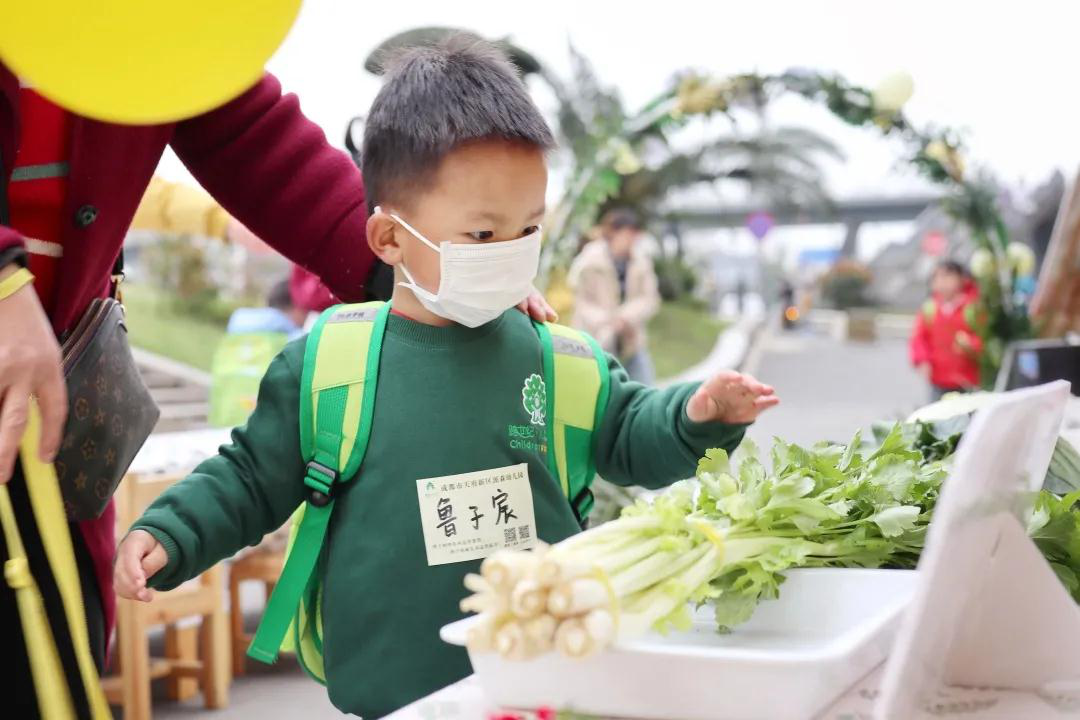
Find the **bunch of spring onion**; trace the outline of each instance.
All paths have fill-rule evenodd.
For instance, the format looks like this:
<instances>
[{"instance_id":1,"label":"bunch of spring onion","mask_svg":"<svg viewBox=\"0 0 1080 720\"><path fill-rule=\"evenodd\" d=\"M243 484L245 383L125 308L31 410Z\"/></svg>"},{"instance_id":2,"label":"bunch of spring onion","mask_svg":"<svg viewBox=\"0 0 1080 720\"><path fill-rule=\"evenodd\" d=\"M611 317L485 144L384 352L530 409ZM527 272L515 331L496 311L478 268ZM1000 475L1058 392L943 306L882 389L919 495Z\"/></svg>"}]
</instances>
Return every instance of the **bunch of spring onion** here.
<instances>
[{"instance_id":1,"label":"bunch of spring onion","mask_svg":"<svg viewBox=\"0 0 1080 720\"><path fill-rule=\"evenodd\" d=\"M710 451L699 464L696 480L678 484L651 499L627 508L621 518L533 552L501 552L485 560L479 574L466 577L466 586L475 593L462 601L462 610L481 613L481 620L471 628L467 644L473 652L495 651L510 659L528 659L553 649L569 657L585 657L618 640L691 625L693 605L711 604L720 629L733 627L749 618L759 601L777 597L783 571L792 567L913 567L922 548L930 513L946 471L941 461L926 462L897 426L876 449L864 450L858 434L849 446L823 443L808 449L776 440L767 469L750 440L744 442L733 460L722 450Z\"/></svg>"}]
</instances>

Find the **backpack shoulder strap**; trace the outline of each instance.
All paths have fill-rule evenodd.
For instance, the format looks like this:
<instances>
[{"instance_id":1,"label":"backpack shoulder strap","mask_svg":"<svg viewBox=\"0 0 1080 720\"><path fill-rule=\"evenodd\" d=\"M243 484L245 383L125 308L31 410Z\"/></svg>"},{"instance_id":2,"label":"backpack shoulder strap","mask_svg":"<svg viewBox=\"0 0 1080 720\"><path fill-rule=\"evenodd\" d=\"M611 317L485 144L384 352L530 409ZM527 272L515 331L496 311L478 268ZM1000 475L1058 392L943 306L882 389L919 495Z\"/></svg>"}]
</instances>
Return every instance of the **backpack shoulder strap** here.
<instances>
[{"instance_id":1,"label":"backpack shoulder strap","mask_svg":"<svg viewBox=\"0 0 1080 720\"><path fill-rule=\"evenodd\" d=\"M355 475L366 451L371 419L383 337L390 306L380 302L367 303L335 306L323 312L307 340L300 388L300 440L303 457L309 464L309 479L312 463L317 464L316 479L328 469L338 476L335 480L345 480ZM320 490L305 479L306 484L314 490Z\"/></svg>"},{"instance_id":2,"label":"backpack shoulder strap","mask_svg":"<svg viewBox=\"0 0 1080 720\"><path fill-rule=\"evenodd\" d=\"M590 488L595 475L595 435L607 406L610 387L610 377L606 356L595 339L581 331L557 324L536 324L542 347L547 403L548 462L553 474L557 477L579 521L584 522L594 502Z\"/></svg>"},{"instance_id":3,"label":"backpack shoulder strap","mask_svg":"<svg viewBox=\"0 0 1080 720\"><path fill-rule=\"evenodd\" d=\"M273 663L304 594L308 590L323 544L334 502L334 485L355 476L365 454L371 429L382 340L390 307L382 302L335 306L323 312L306 341L300 391L299 424L301 451L307 466L303 482L309 491L288 557L248 653L252 658Z\"/></svg>"}]
</instances>

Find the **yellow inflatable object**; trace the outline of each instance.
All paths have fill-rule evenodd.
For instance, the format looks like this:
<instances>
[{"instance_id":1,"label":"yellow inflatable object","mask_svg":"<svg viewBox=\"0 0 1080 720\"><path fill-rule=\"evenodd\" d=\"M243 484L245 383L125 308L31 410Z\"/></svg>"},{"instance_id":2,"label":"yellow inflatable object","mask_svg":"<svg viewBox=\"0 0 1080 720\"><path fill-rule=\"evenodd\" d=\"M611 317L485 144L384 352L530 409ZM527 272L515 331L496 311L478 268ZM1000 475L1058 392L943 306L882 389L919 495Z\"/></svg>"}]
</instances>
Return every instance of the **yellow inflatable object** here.
<instances>
[{"instance_id":1,"label":"yellow inflatable object","mask_svg":"<svg viewBox=\"0 0 1080 720\"><path fill-rule=\"evenodd\" d=\"M545 293L545 297L549 303L558 314L561 322L567 324L571 322L574 306L574 294L567 281L567 271L562 268L556 268L551 271L548 284Z\"/></svg>"},{"instance_id":2,"label":"yellow inflatable object","mask_svg":"<svg viewBox=\"0 0 1080 720\"><path fill-rule=\"evenodd\" d=\"M5 3L0 30L0 59L21 79L54 102L81 115L109 122L136 124L166 123L192 117L224 104L252 86L260 78L265 64L284 39L299 12L300 0L188 0L179 3L137 0L43 0Z\"/></svg>"},{"instance_id":3,"label":"yellow inflatable object","mask_svg":"<svg viewBox=\"0 0 1080 720\"><path fill-rule=\"evenodd\" d=\"M34 516L62 599L82 680L88 694L93 720L105 720L112 717L90 653L79 578L67 521L54 469L38 459L38 443L40 431L40 416L35 403L31 403L30 417L20 447L20 457ZM7 486L0 484L0 519L10 555L4 563L4 579L15 592L41 717L45 720L73 720L77 717L39 589L30 571Z\"/></svg>"},{"instance_id":4,"label":"yellow inflatable object","mask_svg":"<svg viewBox=\"0 0 1080 720\"><path fill-rule=\"evenodd\" d=\"M132 230L150 230L169 233L226 239L230 216L213 198L200 189L179 183L169 182L154 175L131 223Z\"/></svg>"}]
</instances>

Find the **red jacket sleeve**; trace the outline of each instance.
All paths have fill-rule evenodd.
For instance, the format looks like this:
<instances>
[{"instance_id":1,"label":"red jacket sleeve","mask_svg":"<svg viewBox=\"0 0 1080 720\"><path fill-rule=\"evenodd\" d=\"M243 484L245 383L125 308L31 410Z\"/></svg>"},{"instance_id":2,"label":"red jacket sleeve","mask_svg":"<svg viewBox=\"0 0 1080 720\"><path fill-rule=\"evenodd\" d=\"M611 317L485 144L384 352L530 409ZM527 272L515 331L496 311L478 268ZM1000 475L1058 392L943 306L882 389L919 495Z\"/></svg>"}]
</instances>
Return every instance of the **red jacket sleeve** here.
<instances>
[{"instance_id":1,"label":"red jacket sleeve","mask_svg":"<svg viewBox=\"0 0 1080 720\"><path fill-rule=\"evenodd\" d=\"M309 312L321 312L337 303L337 299L317 277L298 266L294 266L289 282L290 295L294 306Z\"/></svg>"},{"instance_id":2,"label":"red jacket sleeve","mask_svg":"<svg viewBox=\"0 0 1080 720\"><path fill-rule=\"evenodd\" d=\"M909 343L909 347L910 357L912 365L917 366L930 362L930 352L929 329L926 324L924 312L920 309L916 316L914 328Z\"/></svg>"},{"instance_id":3,"label":"red jacket sleeve","mask_svg":"<svg viewBox=\"0 0 1080 720\"><path fill-rule=\"evenodd\" d=\"M171 146L192 173L223 207L274 249L319 276L336 295L348 301L363 300L364 287L375 261L365 239L366 213L364 194L360 172L347 156L329 145L322 130L302 114L296 95L283 95L279 81L267 73L253 88L231 102L204 115L177 124Z\"/></svg>"}]
</instances>

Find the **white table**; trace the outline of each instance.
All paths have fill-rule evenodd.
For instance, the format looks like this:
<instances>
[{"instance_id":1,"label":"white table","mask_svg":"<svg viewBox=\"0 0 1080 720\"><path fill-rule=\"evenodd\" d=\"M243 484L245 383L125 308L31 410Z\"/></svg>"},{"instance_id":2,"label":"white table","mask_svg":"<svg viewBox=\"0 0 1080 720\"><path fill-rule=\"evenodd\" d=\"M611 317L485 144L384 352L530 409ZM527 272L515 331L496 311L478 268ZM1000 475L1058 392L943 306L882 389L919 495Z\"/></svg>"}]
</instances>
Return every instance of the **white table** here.
<instances>
[{"instance_id":1,"label":"white table","mask_svg":"<svg viewBox=\"0 0 1080 720\"><path fill-rule=\"evenodd\" d=\"M128 471L131 474L178 473L187 473L204 460L216 455L220 446L230 441L231 429L225 427L152 434L136 455Z\"/></svg>"},{"instance_id":2,"label":"white table","mask_svg":"<svg viewBox=\"0 0 1080 720\"><path fill-rule=\"evenodd\" d=\"M1000 690L951 688L943 691L915 720L935 720L941 718L961 718L973 720L1061 720L1080 717L1080 686L1072 693L1024 693ZM387 716L386 720L484 720L508 711L495 707L487 701L474 675ZM880 668L858 684L815 720L871 720L880 672ZM517 713L524 720L533 720L535 714Z\"/></svg>"}]
</instances>

